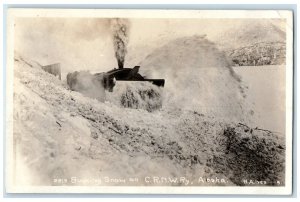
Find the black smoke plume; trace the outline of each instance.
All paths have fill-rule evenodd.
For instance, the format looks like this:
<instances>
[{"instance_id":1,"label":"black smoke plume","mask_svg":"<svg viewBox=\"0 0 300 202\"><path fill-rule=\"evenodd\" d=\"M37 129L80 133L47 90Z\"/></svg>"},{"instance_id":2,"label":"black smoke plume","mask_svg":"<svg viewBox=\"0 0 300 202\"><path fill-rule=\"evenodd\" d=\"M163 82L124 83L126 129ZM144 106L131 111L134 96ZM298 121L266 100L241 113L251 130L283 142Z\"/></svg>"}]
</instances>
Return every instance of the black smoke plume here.
<instances>
[{"instance_id":1,"label":"black smoke plume","mask_svg":"<svg viewBox=\"0 0 300 202\"><path fill-rule=\"evenodd\" d=\"M120 69L124 67L125 55L126 57L127 51L127 46L129 39L129 32L130 24L128 20L127 19L123 19L117 18L111 20L111 27L113 34L113 39L115 55L116 58L118 63L118 66Z\"/></svg>"}]
</instances>

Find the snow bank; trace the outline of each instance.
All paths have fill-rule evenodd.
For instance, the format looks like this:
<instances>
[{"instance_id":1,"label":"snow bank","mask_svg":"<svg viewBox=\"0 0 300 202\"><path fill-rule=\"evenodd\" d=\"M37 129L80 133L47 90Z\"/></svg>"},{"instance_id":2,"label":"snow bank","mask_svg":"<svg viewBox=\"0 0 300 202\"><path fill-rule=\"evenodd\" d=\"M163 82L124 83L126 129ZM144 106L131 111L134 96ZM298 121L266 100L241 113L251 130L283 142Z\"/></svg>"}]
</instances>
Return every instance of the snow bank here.
<instances>
[{"instance_id":1,"label":"snow bank","mask_svg":"<svg viewBox=\"0 0 300 202\"><path fill-rule=\"evenodd\" d=\"M44 184L51 184L54 176L62 174L62 167L69 164L68 162L61 163L65 160L71 158L73 152L77 149L87 152L89 149L89 138L91 138L91 132L89 126L89 122L81 117L74 117L64 111L60 111L55 105L49 105L46 100L26 86L23 85L19 82L31 82L29 81L15 79L14 88L14 137L16 157L17 158L16 167L17 170L22 170L22 173L18 173L17 178L19 180L25 184L39 185Z\"/></svg>"},{"instance_id":2,"label":"snow bank","mask_svg":"<svg viewBox=\"0 0 300 202\"><path fill-rule=\"evenodd\" d=\"M254 179L258 181L266 181L267 184L272 185L284 185L285 157L285 152L284 139L277 136L273 133L267 130L259 129L257 128L253 129L241 124L234 127L229 127L224 130L219 139L218 145L221 152L220 155L216 155L213 160L213 166L216 171L226 173L230 180L238 185L245 185L244 180Z\"/></svg>"},{"instance_id":3,"label":"snow bank","mask_svg":"<svg viewBox=\"0 0 300 202\"><path fill-rule=\"evenodd\" d=\"M246 102L246 98L245 88L238 77L232 69L224 53L218 50L214 44L201 36L194 36L181 38L172 41L160 48L155 50L141 62L141 72L149 78L164 78L166 82L164 90L165 96L164 95L163 107L172 107L186 109L196 110L202 113L209 114L213 116L241 121L242 120L248 121L249 117L250 109Z\"/></svg>"}]
</instances>

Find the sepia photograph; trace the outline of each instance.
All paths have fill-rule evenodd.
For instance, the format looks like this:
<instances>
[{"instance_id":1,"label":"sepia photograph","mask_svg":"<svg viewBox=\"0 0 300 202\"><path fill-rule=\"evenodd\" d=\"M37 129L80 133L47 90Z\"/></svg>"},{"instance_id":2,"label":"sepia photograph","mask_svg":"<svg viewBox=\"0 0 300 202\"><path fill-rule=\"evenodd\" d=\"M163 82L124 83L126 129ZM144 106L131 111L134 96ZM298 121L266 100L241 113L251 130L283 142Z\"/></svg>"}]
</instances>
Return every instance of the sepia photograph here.
<instances>
[{"instance_id":1,"label":"sepia photograph","mask_svg":"<svg viewBox=\"0 0 300 202\"><path fill-rule=\"evenodd\" d=\"M279 10L258 11L250 10L143 10L68 9L9 9L7 20L7 86L6 181L7 193L93 193L230 194L291 194L292 186L292 105L293 73L293 20L291 11Z\"/></svg>"}]
</instances>

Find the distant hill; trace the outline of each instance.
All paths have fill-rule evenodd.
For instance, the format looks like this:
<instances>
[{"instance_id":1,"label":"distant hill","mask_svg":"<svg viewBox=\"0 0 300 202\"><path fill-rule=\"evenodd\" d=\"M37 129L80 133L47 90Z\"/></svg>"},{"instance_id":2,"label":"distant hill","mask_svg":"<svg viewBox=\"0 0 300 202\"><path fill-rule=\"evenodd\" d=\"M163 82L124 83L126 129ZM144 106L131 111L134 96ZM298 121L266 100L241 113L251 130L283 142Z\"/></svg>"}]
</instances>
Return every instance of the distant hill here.
<instances>
[{"instance_id":1,"label":"distant hill","mask_svg":"<svg viewBox=\"0 0 300 202\"><path fill-rule=\"evenodd\" d=\"M233 63L233 65L244 66L273 65L280 65L285 64L286 47L285 44L286 38L286 34L284 30L284 22L280 22L272 20L262 20L252 19L250 20L244 21L241 23L236 23L234 27L229 27L218 40L217 44L219 45L220 49L224 50L229 58Z\"/></svg>"},{"instance_id":2,"label":"distant hill","mask_svg":"<svg viewBox=\"0 0 300 202\"><path fill-rule=\"evenodd\" d=\"M262 43L257 43L253 45L240 48L233 50L227 51L227 55L232 61L235 66L252 66L273 65L280 65L285 64L286 47L285 43L279 42L260 42Z\"/></svg>"},{"instance_id":3,"label":"distant hill","mask_svg":"<svg viewBox=\"0 0 300 202\"><path fill-rule=\"evenodd\" d=\"M285 43L286 35L284 29L284 22L278 21L270 20L248 19L250 20L238 21L226 25L227 27L220 35L216 37L214 41L218 44L219 48L225 51L253 45L258 43L265 42L265 43L270 42L280 42Z\"/></svg>"},{"instance_id":4,"label":"distant hill","mask_svg":"<svg viewBox=\"0 0 300 202\"><path fill-rule=\"evenodd\" d=\"M207 30L199 31L199 35L203 36L206 35L206 38L214 43L216 48L225 52L229 60L234 61L231 63L238 65L254 65L264 64L262 65L273 64L279 65L285 63L285 45L286 41L285 24L284 20L274 19L248 19L242 20L233 19L231 20L226 20L213 24L214 23L207 25ZM151 41L152 42L147 41L139 46L129 47L127 61L131 66L136 64L140 61L142 62L150 53L177 38L188 37L192 37L195 31L189 36L186 35L181 37L175 33L172 35L163 34L155 37L155 42ZM204 56L205 58L205 52L203 52Z\"/></svg>"}]
</instances>

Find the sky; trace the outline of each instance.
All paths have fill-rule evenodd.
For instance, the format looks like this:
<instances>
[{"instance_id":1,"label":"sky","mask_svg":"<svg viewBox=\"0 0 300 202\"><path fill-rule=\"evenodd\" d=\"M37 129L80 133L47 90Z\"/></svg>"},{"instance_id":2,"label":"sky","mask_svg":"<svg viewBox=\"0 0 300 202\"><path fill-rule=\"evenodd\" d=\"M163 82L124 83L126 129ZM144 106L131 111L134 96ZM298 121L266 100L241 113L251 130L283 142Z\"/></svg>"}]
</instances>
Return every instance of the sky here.
<instances>
[{"instance_id":1,"label":"sky","mask_svg":"<svg viewBox=\"0 0 300 202\"><path fill-rule=\"evenodd\" d=\"M35 18L17 18L15 21L15 51L23 56L36 61L43 65L55 63L61 63L62 72L71 72L77 70L90 70L94 72L98 72L107 71L118 66L114 54L111 28L109 19L101 18ZM227 42L232 45L230 39L223 40L224 34L239 27L242 27L235 32L240 32L257 21L250 20L206 19L130 19L130 23L128 53L125 59L125 67L131 67L137 64L152 51L173 39L185 36L202 35L206 35L208 39L219 44L221 46ZM284 29L284 24L276 22L277 26Z\"/></svg>"}]
</instances>

